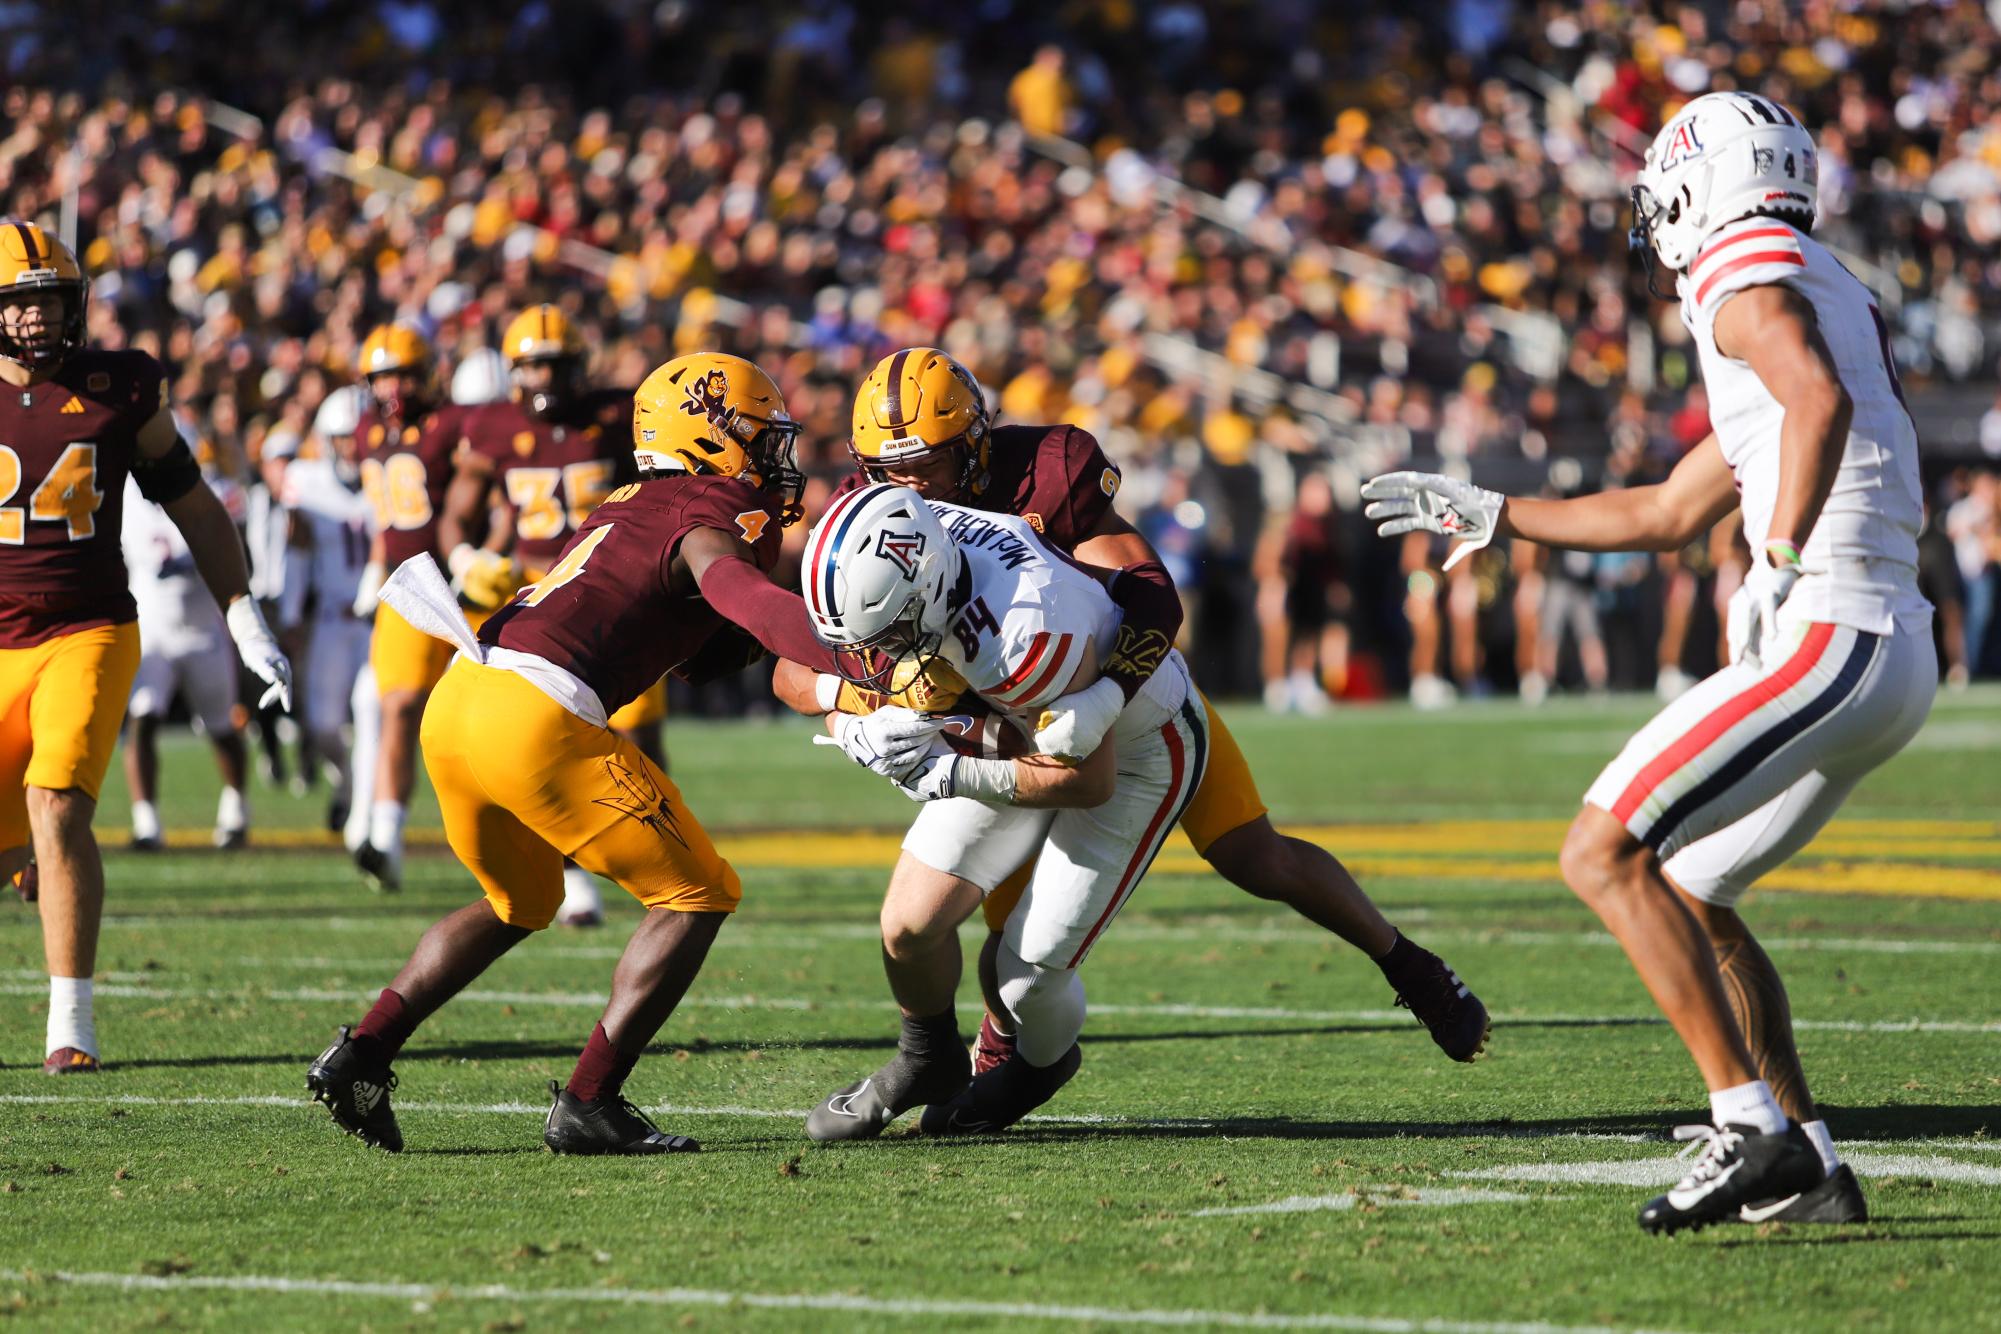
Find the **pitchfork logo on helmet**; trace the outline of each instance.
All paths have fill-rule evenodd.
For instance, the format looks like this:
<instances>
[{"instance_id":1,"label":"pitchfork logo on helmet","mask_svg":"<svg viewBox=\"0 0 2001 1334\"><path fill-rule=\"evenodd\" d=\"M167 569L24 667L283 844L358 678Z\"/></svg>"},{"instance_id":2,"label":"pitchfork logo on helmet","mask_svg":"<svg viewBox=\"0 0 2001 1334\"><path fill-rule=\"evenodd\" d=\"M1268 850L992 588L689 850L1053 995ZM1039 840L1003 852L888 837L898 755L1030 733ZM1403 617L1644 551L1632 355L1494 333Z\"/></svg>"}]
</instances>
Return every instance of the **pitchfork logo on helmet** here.
<instances>
[{"instance_id":1,"label":"pitchfork logo on helmet","mask_svg":"<svg viewBox=\"0 0 2001 1334\"><path fill-rule=\"evenodd\" d=\"M911 488L874 483L838 497L808 537L806 566L801 575L810 620L817 638L834 651L841 676L870 690L893 691L913 681L938 654L960 600L963 563L934 510Z\"/></svg>"},{"instance_id":2,"label":"pitchfork logo on helmet","mask_svg":"<svg viewBox=\"0 0 2001 1334\"><path fill-rule=\"evenodd\" d=\"M1790 110L1774 101L1748 92L1709 93L1688 103L1652 142L1633 192L1634 221L1631 240L1648 260L1650 290L1654 258L1671 271L1685 271L1706 237L1723 227L1755 214L1778 217L1804 228L1811 227L1817 203L1817 150L1813 137Z\"/></svg>"}]
</instances>

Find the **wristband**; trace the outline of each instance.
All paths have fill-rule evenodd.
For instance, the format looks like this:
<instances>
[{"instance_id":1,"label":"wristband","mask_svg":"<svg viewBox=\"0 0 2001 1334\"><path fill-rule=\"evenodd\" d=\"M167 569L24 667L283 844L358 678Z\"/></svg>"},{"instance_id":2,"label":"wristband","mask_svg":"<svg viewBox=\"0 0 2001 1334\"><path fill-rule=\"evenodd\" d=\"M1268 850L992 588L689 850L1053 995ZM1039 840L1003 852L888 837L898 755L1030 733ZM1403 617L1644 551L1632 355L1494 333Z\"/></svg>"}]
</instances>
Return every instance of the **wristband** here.
<instances>
[{"instance_id":1,"label":"wristband","mask_svg":"<svg viewBox=\"0 0 2001 1334\"><path fill-rule=\"evenodd\" d=\"M1764 543L1764 551L1767 557L1783 556L1786 563L1796 566L1803 564L1801 555L1797 547L1792 543L1783 539L1770 539Z\"/></svg>"},{"instance_id":2,"label":"wristband","mask_svg":"<svg viewBox=\"0 0 2001 1334\"><path fill-rule=\"evenodd\" d=\"M840 693L845 682L837 675L829 673L817 673L815 680L815 703L822 713L835 712L839 703Z\"/></svg>"},{"instance_id":3,"label":"wristband","mask_svg":"<svg viewBox=\"0 0 2001 1334\"><path fill-rule=\"evenodd\" d=\"M956 758L952 780L953 796L968 798L990 804L1011 804L1016 791L1016 764L1014 760L965 757Z\"/></svg>"}]
</instances>

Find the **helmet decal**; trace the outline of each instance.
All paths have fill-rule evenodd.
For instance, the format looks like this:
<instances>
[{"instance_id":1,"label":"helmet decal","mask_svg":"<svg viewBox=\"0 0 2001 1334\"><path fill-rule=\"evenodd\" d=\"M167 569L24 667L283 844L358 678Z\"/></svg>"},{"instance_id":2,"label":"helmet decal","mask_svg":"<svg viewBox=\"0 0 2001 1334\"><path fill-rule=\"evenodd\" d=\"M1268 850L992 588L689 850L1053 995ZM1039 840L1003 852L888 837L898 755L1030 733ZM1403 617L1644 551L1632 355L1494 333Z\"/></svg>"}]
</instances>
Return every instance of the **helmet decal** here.
<instances>
[{"instance_id":1,"label":"helmet decal","mask_svg":"<svg viewBox=\"0 0 2001 1334\"><path fill-rule=\"evenodd\" d=\"M885 528L879 530L875 554L892 562L909 578L916 577L919 561L925 552L927 544L926 534L918 531L899 531Z\"/></svg>"},{"instance_id":2,"label":"helmet decal","mask_svg":"<svg viewBox=\"0 0 2001 1334\"><path fill-rule=\"evenodd\" d=\"M709 425L711 438L719 445L726 439L734 439L738 437L739 411L727 405L729 382L725 372L719 368L709 371L686 386L686 397L680 408L688 415L705 418Z\"/></svg>"}]
</instances>

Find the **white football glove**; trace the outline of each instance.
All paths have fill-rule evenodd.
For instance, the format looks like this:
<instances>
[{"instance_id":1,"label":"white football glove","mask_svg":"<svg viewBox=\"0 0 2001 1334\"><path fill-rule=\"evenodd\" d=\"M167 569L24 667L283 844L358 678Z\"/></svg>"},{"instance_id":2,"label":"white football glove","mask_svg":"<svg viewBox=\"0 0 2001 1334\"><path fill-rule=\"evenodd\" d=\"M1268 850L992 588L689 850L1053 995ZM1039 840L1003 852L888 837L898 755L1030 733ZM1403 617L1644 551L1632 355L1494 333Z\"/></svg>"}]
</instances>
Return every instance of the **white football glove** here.
<instances>
[{"instance_id":1,"label":"white football glove","mask_svg":"<svg viewBox=\"0 0 2001 1334\"><path fill-rule=\"evenodd\" d=\"M1386 538L1420 530L1458 539L1443 565L1447 571L1466 556L1487 546L1493 540L1505 497L1498 493L1438 474L1402 471L1381 475L1364 484L1360 494L1369 502L1364 517L1378 522L1379 535Z\"/></svg>"},{"instance_id":2,"label":"white football glove","mask_svg":"<svg viewBox=\"0 0 2001 1334\"><path fill-rule=\"evenodd\" d=\"M367 620L375 617L378 595L385 581L386 573L383 563L371 561L364 567L351 609L356 618Z\"/></svg>"},{"instance_id":3,"label":"white football glove","mask_svg":"<svg viewBox=\"0 0 2001 1334\"><path fill-rule=\"evenodd\" d=\"M854 761L895 783L902 784L928 755L944 721L900 706L887 706L867 715L836 714L832 736L814 736L815 744L837 745Z\"/></svg>"},{"instance_id":4,"label":"white football glove","mask_svg":"<svg viewBox=\"0 0 2001 1334\"><path fill-rule=\"evenodd\" d=\"M289 712L291 708L291 666L272 633L254 598L244 594L231 602L225 614L226 623L244 664L269 687L257 703L260 710L276 701L282 710Z\"/></svg>"},{"instance_id":5,"label":"white football glove","mask_svg":"<svg viewBox=\"0 0 2001 1334\"><path fill-rule=\"evenodd\" d=\"M1033 740L1038 753L1057 759L1060 763L1075 766L1095 752L1122 712L1126 702L1125 695L1116 682L1108 678L1102 678L1089 687L1063 696L1051 703L1041 714Z\"/></svg>"},{"instance_id":6,"label":"white football glove","mask_svg":"<svg viewBox=\"0 0 2001 1334\"><path fill-rule=\"evenodd\" d=\"M1780 642L1777 621L1780 609L1805 571L1798 563L1786 562L1775 566L1763 557L1755 559L1738 594L1745 608L1744 638L1736 660L1760 666L1764 652Z\"/></svg>"},{"instance_id":7,"label":"white football glove","mask_svg":"<svg viewBox=\"0 0 2001 1334\"><path fill-rule=\"evenodd\" d=\"M963 757L941 746L925 756L906 778L896 783L897 789L915 801L927 802L952 798L955 794L957 771Z\"/></svg>"}]
</instances>

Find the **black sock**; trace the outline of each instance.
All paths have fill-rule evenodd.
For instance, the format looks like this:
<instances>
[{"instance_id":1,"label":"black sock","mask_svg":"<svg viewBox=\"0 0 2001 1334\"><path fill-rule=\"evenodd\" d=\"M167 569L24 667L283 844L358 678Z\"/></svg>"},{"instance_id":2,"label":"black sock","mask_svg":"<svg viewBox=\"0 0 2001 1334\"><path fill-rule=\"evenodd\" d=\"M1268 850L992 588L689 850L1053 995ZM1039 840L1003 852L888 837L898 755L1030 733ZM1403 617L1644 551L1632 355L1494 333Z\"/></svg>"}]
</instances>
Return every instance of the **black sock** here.
<instances>
[{"instance_id":1,"label":"black sock","mask_svg":"<svg viewBox=\"0 0 2001 1334\"><path fill-rule=\"evenodd\" d=\"M1428 952L1417 946L1399 931L1394 942L1388 951L1374 961L1386 978L1397 990L1402 990L1401 981L1409 977L1413 969L1422 964L1428 958Z\"/></svg>"},{"instance_id":2,"label":"black sock","mask_svg":"<svg viewBox=\"0 0 2001 1334\"><path fill-rule=\"evenodd\" d=\"M954 1050L963 1050L965 1043L957 1027L955 1007L949 1007L938 1014L926 1017L903 1016L898 1048L900 1053L925 1062Z\"/></svg>"}]
</instances>

